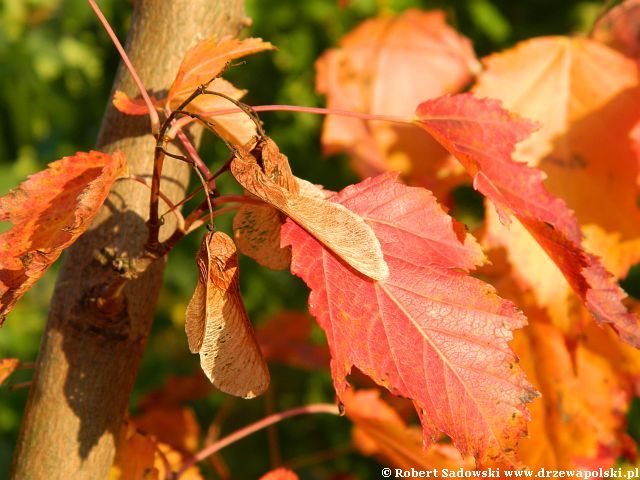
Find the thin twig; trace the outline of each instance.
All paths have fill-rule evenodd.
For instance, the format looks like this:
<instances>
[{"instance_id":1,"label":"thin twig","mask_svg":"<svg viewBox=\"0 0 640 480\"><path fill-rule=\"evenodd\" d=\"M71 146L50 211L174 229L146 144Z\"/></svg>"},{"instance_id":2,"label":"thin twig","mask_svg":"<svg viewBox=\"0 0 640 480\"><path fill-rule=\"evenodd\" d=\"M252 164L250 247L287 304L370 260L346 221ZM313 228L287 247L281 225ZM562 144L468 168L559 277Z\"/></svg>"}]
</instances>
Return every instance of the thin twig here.
<instances>
[{"instance_id":1,"label":"thin twig","mask_svg":"<svg viewBox=\"0 0 640 480\"><path fill-rule=\"evenodd\" d=\"M212 219L209 214L205 215L207 216L202 217L197 220L193 222L189 229L185 233L185 235L189 234L196 230L206 223ZM230 212L238 209L240 205L234 205L226 207L214 211L213 217L217 217Z\"/></svg>"},{"instance_id":2,"label":"thin twig","mask_svg":"<svg viewBox=\"0 0 640 480\"><path fill-rule=\"evenodd\" d=\"M264 138L266 135L263 128L262 123L259 117L255 111L248 105L234 98L222 93L213 91L206 90L202 93L210 95L218 96L227 100L235 105L243 111L252 120L256 127L258 134L260 138Z\"/></svg>"},{"instance_id":3,"label":"thin twig","mask_svg":"<svg viewBox=\"0 0 640 480\"><path fill-rule=\"evenodd\" d=\"M16 383L10 386L9 389L11 391L15 391L21 389L28 388L32 385L33 381L26 381L24 382Z\"/></svg>"},{"instance_id":4,"label":"thin twig","mask_svg":"<svg viewBox=\"0 0 640 480\"><path fill-rule=\"evenodd\" d=\"M399 116L390 115L374 114L337 109L316 107L310 107L290 105L263 105L259 106L252 106L251 109L256 112L263 112L284 111L300 113L305 113L321 115L334 115L361 119L366 120L385 121L395 123L408 124L412 124L412 118ZM223 109L203 112L199 115L208 117L235 114L245 110L237 108ZM185 125L179 124L182 128Z\"/></svg>"},{"instance_id":5,"label":"thin twig","mask_svg":"<svg viewBox=\"0 0 640 480\"><path fill-rule=\"evenodd\" d=\"M198 168L195 168L197 175L201 182L202 186L205 191L205 197L207 204L209 212L210 222L210 230L213 230L214 226L214 220L213 206L211 200L211 193L212 193L209 189L207 182Z\"/></svg>"},{"instance_id":6,"label":"thin twig","mask_svg":"<svg viewBox=\"0 0 640 480\"><path fill-rule=\"evenodd\" d=\"M251 434L290 417L306 414L324 413L338 415L339 413L338 408L333 404L313 404L273 414L259 421L244 427L216 442L206 447L184 463L176 475L176 479L189 468L216 452L229 445Z\"/></svg>"},{"instance_id":7,"label":"thin twig","mask_svg":"<svg viewBox=\"0 0 640 480\"><path fill-rule=\"evenodd\" d=\"M197 152L195 148L186 135L180 128L177 133L178 137L183 144L185 149L193 161L195 166L200 170L209 184L212 190L216 190L215 181L211 181L213 180L213 176L207 166L201 158Z\"/></svg>"},{"instance_id":8,"label":"thin twig","mask_svg":"<svg viewBox=\"0 0 640 480\"><path fill-rule=\"evenodd\" d=\"M151 126L151 133L154 135L158 134L160 122L158 114L150 98L148 93L129 58L108 21L94 0L88 0L89 4L118 51L121 57L140 93L148 110Z\"/></svg>"}]
</instances>

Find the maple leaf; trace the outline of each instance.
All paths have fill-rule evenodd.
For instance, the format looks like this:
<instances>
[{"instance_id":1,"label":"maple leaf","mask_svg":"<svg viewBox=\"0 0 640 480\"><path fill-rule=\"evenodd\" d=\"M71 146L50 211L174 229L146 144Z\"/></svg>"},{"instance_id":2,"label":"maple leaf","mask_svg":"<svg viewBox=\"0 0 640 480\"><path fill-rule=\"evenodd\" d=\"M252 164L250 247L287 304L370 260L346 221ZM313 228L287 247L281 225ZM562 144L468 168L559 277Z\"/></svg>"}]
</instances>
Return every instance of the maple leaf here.
<instances>
[{"instance_id":1,"label":"maple leaf","mask_svg":"<svg viewBox=\"0 0 640 480\"><path fill-rule=\"evenodd\" d=\"M271 180L262 169L254 157L246 153L240 153L231 163L231 171L238 182L253 195L282 212L302 227L356 270L374 279L386 278L388 271L378 241L370 227L357 215L340 205L326 201L317 194L312 196L300 195L297 191L286 188Z\"/></svg>"},{"instance_id":2,"label":"maple leaf","mask_svg":"<svg viewBox=\"0 0 640 480\"><path fill-rule=\"evenodd\" d=\"M218 111L238 108L234 103L227 99L216 95L206 94L198 97L189 104L184 110L198 114L204 119L214 125L217 134L233 144L238 145L245 145L257 136L256 124L246 113L240 112L222 115L214 114ZM209 86L207 90L223 94L237 101L244 97L247 91L239 89L223 78L216 78ZM170 104L171 108L178 108L180 102L173 100Z\"/></svg>"},{"instance_id":3,"label":"maple leaf","mask_svg":"<svg viewBox=\"0 0 640 480\"><path fill-rule=\"evenodd\" d=\"M203 84L210 82L206 90L219 93L236 100L242 98L247 92L235 87L229 82L221 78L216 78L232 60L245 56L274 48L271 44L255 37L242 40L228 37L218 40L214 38L205 39L187 51L167 96L159 100L153 99L153 103L159 110L163 110L163 105L172 110L178 109L185 100ZM256 128L252 119L243 112L217 116L211 113L221 110L237 108L235 104L226 98L209 94L201 94L182 109L197 114L215 126L216 132L229 142L238 145L245 145L256 136ZM114 95L113 104L121 112L132 115L142 115L147 113L146 106L142 100L134 100L118 90Z\"/></svg>"},{"instance_id":4,"label":"maple leaf","mask_svg":"<svg viewBox=\"0 0 640 480\"><path fill-rule=\"evenodd\" d=\"M574 306L576 313L569 320L585 325L583 335L577 338L567 336L562 329L551 322L549 312L538 305L526 286L522 286L510 272L511 267L502 257L503 251L489 251L492 266L479 273L490 280L501 294L522 308L529 321L529 325L515 333L511 346L520 359L520 363L528 378L542 395L530 405L531 419L528 426L528 436L519 443L518 456L529 469L541 468L567 470L604 467L608 468L614 460L628 452L629 439L625 431L625 417L640 371L640 351L623 342L611 327L602 328L593 322L588 311L580 303Z\"/></svg>"},{"instance_id":5,"label":"maple leaf","mask_svg":"<svg viewBox=\"0 0 640 480\"><path fill-rule=\"evenodd\" d=\"M182 452L196 453L199 443L200 428L193 410L187 407L171 405L158 405L148 407L138 414L131 418L131 422L141 431L145 432L148 435L152 435L162 442L170 445L174 448Z\"/></svg>"},{"instance_id":6,"label":"maple leaf","mask_svg":"<svg viewBox=\"0 0 640 480\"><path fill-rule=\"evenodd\" d=\"M18 368L21 363L19 359L15 358L6 358L4 359L0 359L0 385Z\"/></svg>"},{"instance_id":7,"label":"maple leaf","mask_svg":"<svg viewBox=\"0 0 640 480\"><path fill-rule=\"evenodd\" d=\"M410 116L419 102L447 93L458 92L471 81L480 66L469 40L447 25L444 12L440 11L425 12L415 9L410 9L397 16L387 15L365 21L339 41L339 46L324 53L316 63L316 90L327 95L327 107L337 109L386 115ZM428 136L421 135L409 126L329 115L325 119L322 136L322 144L326 155L347 151L351 156L353 166L361 176L366 177L389 171L400 171L412 183L427 187L439 196L443 195L464 178L460 167L440 145Z\"/></svg>"},{"instance_id":8,"label":"maple leaf","mask_svg":"<svg viewBox=\"0 0 640 480\"><path fill-rule=\"evenodd\" d=\"M624 278L630 266L640 261L640 212L636 206L638 163L629 140L640 106L640 92L636 63L597 42L582 38L546 37L520 43L514 48L484 59L487 66L474 89L477 94L501 99L506 107L518 114L539 121L541 129L518 145L513 158L541 169L547 174L545 186L553 195L563 198L575 213L584 235L583 247L601 258L604 265L616 278ZM533 251L526 257L520 254L527 246L526 232L519 228L508 232L488 212L487 239L492 246L505 246L519 279L532 287L540 303L551 310L555 323L566 318L571 307L568 303L570 289L565 280L553 270L544 254ZM524 81L535 76L536 82Z\"/></svg>"},{"instance_id":9,"label":"maple leaf","mask_svg":"<svg viewBox=\"0 0 640 480\"><path fill-rule=\"evenodd\" d=\"M227 36L219 40L215 38L210 38L203 40L187 51L169 91L167 98L170 103L179 103L188 97L201 85L209 81L221 73L232 60L263 51L273 49L273 45L258 38L249 38L241 40Z\"/></svg>"},{"instance_id":10,"label":"maple leaf","mask_svg":"<svg viewBox=\"0 0 640 480\"><path fill-rule=\"evenodd\" d=\"M640 38L640 1L636 0L627 0L611 9L596 22L592 29L591 34L592 38L617 50L629 57L636 59L640 58L640 43L638 39Z\"/></svg>"},{"instance_id":11,"label":"maple leaf","mask_svg":"<svg viewBox=\"0 0 640 480\"><path fill-rule=\"evenodd\" d=\"M247 398L251 398L264 392L269 385L269 373L257 343L239 291L239 274L237 254L233 241L223 232L206 233L196 258L199 272L196 289L187 307L185 327L190 349L193 353L200 353L201 368L213 384L223 392Z\"/></svg>"},{"instance_id":12,"label":"maple leaf","mask_svg":"<svg viewBox=\"0 0 640 480\"><path fill-rule=\"evenodd\" d=\"M238 145L244 145L251 141L256 135L256 126L252 119L243 112L222 115L218 115L214 112L227 109L235 109L236 105L228 99L219 96L207 94L199 96L182 109L197 114L210 123L216 128L216 132L229 142ZM116 91L112 103L121 112L130 115L145 115L149 113L143 99L132 99L121 91ZM234 85L222 78L217 78L210 83L208 90L223 94L238 101L246 94L246 90L237 89ZM163 111L163 104L167 101L166 97L158 100L152 97L152 101L159 111ZM173 109L177 109L183 101L175 98L168 106Z\"/></svg>"},{"instance_id":13,"label":"maple leaf","mask_svg":"<svg viewBox=\"0 0 640 480\"><path fill-rule=\"evenodd\" d=\"M352 270L306 231L289 219L282 228L282 244L292 246L291 272L302 278L311 289L308 308L325 331L332 356L331 369L338 396L343 397L347 386L346 379L353 365L394 394L412 399L421 417L425 442L430 443L441 432L450 436L457 447L476 456L480 461L496 457L511 458L518 439L526 429L526 404L537 396L526 380L506 342L512 338L511 330L525 324L525 318L512 304L499 298L491 286L469 276L468 271L484 261L484 256L474 239L464 233L463 228L443 212L429 191L396 183L394 174L383 174L347 188L329 199L357 213L372 228L380 242L390 273L387 280L375 281Z\"/></svg>"},{"instance_id":14,"label":"maple leaf","mask_svg":"<svg viewBox=\"0 0 640 480\"><path fill-rule=\"evenodd\" d=\"M462 468L466 470L474 469L474 461L472 457L463 457L457 449L451 445L439 443L432 444L425 450L422 441L421 434L418 427L407 426L398 413L380 398L380 392L376 390L361 390L357 391L347 390L342 397L346 415L354 424L352 436L355 447L365 455L373 455L382 459L383 463L404 469L409 469L413 468L421 470L442 469L457 469Z\"/></svg>"},{"instance_id":15,"label":"maple leaf","mask_svg":"<svg viewBox=\"0 0 640 480\"><path fill-rule=\"evenodd\" d=\"M131 99L124 91L116 90L113 97L112 104L117 110L128 115L140 116L141 115L147 115L149 111L146 104L143 99ZM159 100L152 96L150 98L152 103L158 111L162 109L162 100Z\"/></svg>"},{"instance_id":16,"label":"maple leaf","mask_svg":"<svg viewBox=\"0 0 640 480\"><path fill-rule=\"evenodd\" d=\"M461 94L428 101L418 106L416 123L444 145L463 165L473 178L474 187L493 202L503 223L508 224L513 213L560 269L575 292L601 324L611 324L625 341L640 347L640 332L637 318L627 312L621 301L624 294L601 264L598 258L584 251L581 246L582 235L576 218L564 201L551 195L543 186L544 172L512 160L511 155L517 143L527 137L535 128L533 124L514 115L503 109L498 101L477 99L472 94Z\"/></svg>"},{"instance_id":17,"label":"maple leaf","mask_svg":"<svg viewBox=\"0 0 640 480\"><path fill-rule=\"evenodd\" d=\"M49 164L48 168L33 175L0 199L0 221L10 222L14 225L0 236L0 325L22 295L43 275L64 249L70 246L91 224L100 207L105 200L115 179L126 170L126 162L123 154L118 152L113 155L93 151L64 158Z\"/></svg>"},{"instance_id":18,"label":"maple leaf","mask_svg":"<svg viewBox=\"0 0 640 480\"><path fill-rule=\"evenodd\" d=\"M164 479L180 469L186 459L182 452L167 444L158 442L152 437L137 431L133 423L129 422L122 428L120 440L117 444L115 459L107 478L109 480L157 480ZM197 466L192 466L182 473L180 477L186 480L204 480ZM166 471L168 466L171 471Z\"/></svg>"},{"instance_id":19,"label":"maple leaf","mask_svg":"<svg viewBox=\"0 0 640 480\"><path fill-rule=\"evenodd\" d=\"M261 476L259 480L297 480L300 478L293 471L286 468L279 468L272 470Z\"/></svg>"},{"instance_id":20,"label":"maple leaf","mask_svg":"<svg viewBox=\"0 0 640 480\"><path fill-rule=\"evenodd\" d=\"M527 376L543 395L530 406L532 419L529 425L529 435L519 445L519 457L529 468L536 469L542 467L555 469L598 468L611 468L617 457L622 456L625 436L625 416L630 398L629 391L615 374L615 368L610 360L591 351L581 342L571 350L567 346L566 338L559 329L536 318L541 316L538 311L537 317L533 314L529 315L530 325L516 333L512 346L519 357ZM602 456L602 451L608 451L608 455Z\"/></svg>"}]
</instances>

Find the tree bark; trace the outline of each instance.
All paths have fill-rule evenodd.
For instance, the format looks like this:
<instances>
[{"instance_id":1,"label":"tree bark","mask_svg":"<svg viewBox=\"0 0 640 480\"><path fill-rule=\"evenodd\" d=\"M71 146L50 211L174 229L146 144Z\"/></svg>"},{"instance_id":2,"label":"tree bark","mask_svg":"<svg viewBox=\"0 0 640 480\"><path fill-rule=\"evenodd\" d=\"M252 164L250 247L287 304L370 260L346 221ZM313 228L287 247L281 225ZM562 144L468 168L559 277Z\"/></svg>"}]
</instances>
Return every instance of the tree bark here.
<instances>
[{"instance_id":1,"label":"tree bark","mask_svg":"<svg viewBox=\"0 0 640 480\"><path fill-rule=\"evenodd\" d=\"M12 467L12 479L101 479L106 477L112 463L131 391L151 326L162 279L164 261L158 261L138 279L126 284L124 311L110 318L97 314L87 301L96 288L113 278L114 272L97 261L97 253L106 248L133 258L141 253L147 237L146 220L148 216L149 189L129 180L120 180L116 184L92 227L67 253L55 290L31 388ZM164 95L177 71L184 52L200 39L213 35L238 34L244 22L243 0L140 0L135 3L126 49L143 82L151 93ZM149 131L148 117L125 116L116 111L109 101L96 148L104 152L124 151L132 174L147 176L152 172L152 160L155 142ZM183 196L189 178L189 166L167 157L163 170L162 191L175 201ZM113 87L135 97L138 93L125 68L120 65ZM166 237L174 227L172 216L168 216L160 237ZM189 133L196 142L202 131L193 127Z\"/></svg>"}]
</instances>

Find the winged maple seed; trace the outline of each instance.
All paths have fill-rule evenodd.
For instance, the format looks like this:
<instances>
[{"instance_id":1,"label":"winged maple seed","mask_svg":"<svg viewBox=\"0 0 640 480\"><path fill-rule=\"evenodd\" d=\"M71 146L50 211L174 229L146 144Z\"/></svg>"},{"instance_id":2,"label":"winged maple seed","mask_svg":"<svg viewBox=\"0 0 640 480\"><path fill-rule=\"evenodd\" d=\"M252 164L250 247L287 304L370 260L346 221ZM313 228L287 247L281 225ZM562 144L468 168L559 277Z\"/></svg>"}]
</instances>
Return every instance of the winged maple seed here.
<instances>
[{"instance_id":1,"label":"winged maple seed","mask_svg":"<svg viewBox=\"0 0 640 480\"><path fill-rule=\"evenodd\" d=\"M186 314L186 330L190 350L194 353L199 353L203 371L215 386L226 393L247 398L251 398L264 392L269 385L269 373L256 339L239 291L239 274L237 254L233 241L223 232L206 233L197 256L199 275L196 289L187 307Z\"/></svg>"},{"instance_id":2,"label":"winged maple seed","mask_svg":"<svg viewBox=\"0 0 640 480\"><path fill-rule=\"evenodd\" d=\"M513 304L498 297L492 287L468 275L469 270L484 262L484 256L476 240L440 208L432 194L425 189L405 186L395 181L395 175L385 174L346 188L328 200L356 213L370 226L380 242L390 273L386 280L377 281L355 273L327 247L290 219L282 227L282 243L292 246L291 272L302 278L311 289L308 308L325 331L332 355L331 370L338 396L345 395L347 376L353 365L396 395L411 398L421 416L424 440L428 445L441 431L450 436L457 447L476 456L480 462L494 458L513 460L517 440L526 432L527 405L537 394L527 381L507 343L512 338L511 330L525 324L526 320Z\"/></svg>"},{"instance_id":3,"label":"winged maple seed","mask_svg":"<svg viewBox=\"0 0 640 480\"><path fill-rule=\"evenodd\" d=\"M328 202L317 195L311 196L300 195L297 182L293 181L287 166L285 170L279 165L286 164L286 157L275 155L275 149L268 156L268 160L271 177L266 173L252 154L239 150L231 165L231 171L238 182L252 194L289 217L354 269L370 278L381 280L387 277L389 272L378 240L371 229L361 217L338 204ZM278 181L285 181L287 186L281 186ZM276 181L272 180L275 174Z\"/></svg>"},{"instance_id":4,"label":"winged maple seed","mask_svg":"<svg viewBox=\"0 0 640 480\"><path fill-rule=\"evenodd\" d=\"M242 253L253 258L265 267L277 270L285 269L290 263L290 248L281 248L280 243L280 227L285 218L280 211L267 204L243 204L235 215L233 225L237 246ZM280 153L276 144L270 138L266 138L259 146L261 153L262 164L266 177L271 181L292 194L297 194L299 190L296 179L292 173L286 156Z\"/></svg>"},{"instance_id":5,"label":"winged maple seed","mask_svg":"<svg viewBox=\"0 0 640 480\"><path fill-rule=\"evenodd\" d=\"M127 165L123 153L117 152L113 155L92 151L87 153L81 152L49 164L48 168L31 176L19 186L0 198L0 221L11 222L14 226L0 236L0 325L22 295L43 275L64 249L70 246L91 224L100 207L105 200L115 179L126 171Z\"/></svg>"},{"instance_id":6,"label":"winged maple seed","mask_svg":"<svg viewBox=\"0 0 640 480\"><path fill-rule=\"evenodd\" d=\"M474 187L494 203L501 221L508 225L512 214L517 218L560 269L574 291L600 324L610 324L624 340L635 346L640 346L640 323L637 317L627 312L622 302L624 293L598 259L581 248L582 236L577 219L564 201L550 194L543 185L544 172L512 160L511 156L517 143L527 137L536 127L532 122L522 119L502 108L497 100L481 100L470 94L461 94L428 101L418 106L416 123L440 142L458 159L473 178Z\"/></svg>"}]
</instances>

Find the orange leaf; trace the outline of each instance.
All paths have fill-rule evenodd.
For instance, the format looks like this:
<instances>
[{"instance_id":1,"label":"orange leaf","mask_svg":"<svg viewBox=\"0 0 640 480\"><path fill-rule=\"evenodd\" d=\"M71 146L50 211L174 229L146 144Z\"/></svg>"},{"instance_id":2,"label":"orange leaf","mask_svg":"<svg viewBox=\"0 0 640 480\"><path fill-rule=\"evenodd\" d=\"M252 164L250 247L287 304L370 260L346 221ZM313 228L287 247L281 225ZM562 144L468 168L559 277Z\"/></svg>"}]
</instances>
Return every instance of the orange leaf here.
<instances>
[{"instance_id":1,"label":"orange leaf","mask_svg":"<svg viewBox=\"0 0 640 480\"><path fill-rule=\"evenodd\" d=\"M251 398L264 392L269 385L269 373L256 340L239 292L239 272L236 248L232 240L222 232L206 233L197 256L199 274L198 283L186 311L186 329L190 350L194 353L199 353L203 371L215 386L226 393L247 398Z\"/></svg>"},{"instance_id":2,"label":"orange leaf","mask_svg":"<svg viewBox=\"0 0 640 480\"><path fill-rule=\"evenodd\" d=\"M327 106L331 108L387 115L410 116L419 102L444 94L458 92L469 82L480 67L469 41L447 25L443 11L424 12L411 8L397 16L385 16L365 21L340 41L340 47L325 52L316 64L317 72L316 87L319 92L327 95ZM413 183L422 185L439 193L446 192L460 179L461 169L438 143L408 126L328 115L325 121L321 141L327 154L348 151L352 157L355 169L363 178L387 171L400 171Z\"/></svg>"},{"instance_id":3,"label":"orange leaf","mask_svg":"<svg viewBox=\"0 0 640 480\"><path fill-rule=\"evenodd\" d=\"M278 468L271 471L261 476L259 480L297 480L300 478L293 471L285 468Z\"/></svg>"},{"instance_id":4,"label":"orange leaf","mask_svg":"<svg viewBox=\"0 0 640 480\"><path fill-rule=\"evenodd\" d=\"M288 216L356 270L374 279L384 279L389 273L381 251L380 244L369 226L357 215L338 204L328 202L317 196L303 196L282 187L270 179L262 170L255 158L248 154L242 154L242 158L235 157L231 164L231 171L238 182L252 194Z\"/></svg>"},{"instance_id":5,"label":"orange leaf","mask_svg":"<svg viewBox=\"0 0 640 480\"><path fill-rule=\"evenodd\" d=\"M309 337L311 332L311 320L308 315L292 311L288 312L284 311L271 317L257 329L256 335L264 356L270 361L274 361L301 368L313 369L326 368L329 363L329 352L325 345L315 345Z\"/></svg>"},{"instance_id":6,"label":"orange leaf","mask_svg":"<svg viewBox=\"0 0 640 480\"><path fill-rule=\"evenodd\" d=\"M529 436L521 442L519 449L520 458L532 469L543 467L550 469L574 469L587 466L606 469L612 466L616 458L622 454L625 442L625 415L630 398L628 389L622 384L609 360L589 350L581 342L571 351L567 346L564 335L556 327L543 323L530 314L531 324L521 332L517 332L513 347L520 358L527 375L543 395L531 405L532 421L529 427ZM610 452L605 456L600 455L604 451Z\"/></svg>"},{"instance_id":7,"label":"orange leaf","mask_svg":"<svg viewBox=\"0 0 640 480\"><path fill-rule=\"evenodd\" d=\"M237 108L235 104L227 99L216 95L205 94L198 97L183 109L200 115L206 120L214 125L217 133L234 145L245 145L257 136L255 122L244 112L220 115L210 112ZM209 85L208 90L223 94L238 101L246 94L246 90L237 89L234 85L222 78L217 78ZM173 99L169 106L175 109L179 107L183 99Z\"/></svg>"},{"instance_id":8,"label":"orange leaf","mask_svg":"<svg viewBox=\"0 0 640 480\"><path fill-rule=\"evenodd\" d=\"M582 38L546 37L523 42L513 49L486 58L487 69L479 78L476 93L502 99L507 108L540 123L541 129L519 145L514 158L538 167L546 173L545 187L553 194L564 199L576 215L585 238L583 243L586 249L600 257L604 266L618 278L625 277L630 266L640 260L640 212L635 204L638 193L638 158L629 139L640 109L639 79L635 62L596 42ZM567 317L569 289L567 283L540 249L529 249L526 233L519 227L508 232L494 219L489 220L487 229L489 241L493 246L504 246L520 280L533 289L540 303L549 309L556 323ZM525 81L535 75L536 82Z\"/></svg>"},{"instance_id":9,"label":"orange leaf","mask_svg":"<svg viewBox=\"0 0 640 480\"><path fill-rule=\"evenodd\" d=\"M420 470L444 469L474 469L475 465L474 459L469 456L463 457L457 449L451 445L436 443L424 448L419 428L407 426L397 413L386 403L380 397L380 392L376 390L368 390L356 391L347 390L342 398L345 408L346 416L354 423L353 442L356 448L365 455L373 455L379 458L386 464L407 470L413 468Z\"/></svg>"},{"instance_id":10,"label":"orange leaf","mask_svg":"<svg viewBox=\"0 0 640 480\"><path fill-rule=\"evenodd\" d=\"M244 254L252 258L265 267L275 270L285 269L290 263L290 248L280 248L280 230L284 217L279 211L269 205L242 204L235 215L233 225L236 242L240 251ZM286 156L280 153L276 144L270 139L266 139L261 146L262 167L266 176L273 182L293 194L297 194L299 189L295 178L292 173Z\"/></svg>"},{"instance_id":11,"label":"orange leaf","mask_svg":"<svg viewBox=\"0 0 640 480\"><path fill-rule=\"evenodd\" d=\"M273 45L258 38L250 38L242 40L229 37L225 37L219 40L213 38L205 39L187 51L168 95L168 100L170 103L183 101L201 85L211 80L222 72L229 62L245 56L263 51L273 49Z\"/></svg>"},{"instance_id":12,"label":"orange leaf","mask_svg":"<svg viewBox=\"0 0 640 480\"><path fill-rule=\"evenodd\" d=\"M618 278L624 277L630 266L640 260L640 211L636 206L638 162L629 139L640 109L639 78L635 62L606 47L585 38L547 37L524 42L514 48L486 59L487 69L479 78L475 93L501 99L506 107L523 116L539 122L541 129L519 145L514 158L541 169L548 175L544 185L551 193L564 199L576 215L585 236L585 248L602 258L604 266ZM537 73L536 82L523 82Z\"/></svg>"},{"instance_id":13,"label":"orange leaf","mask_svg":"<svg viewBox=\"0 0 640 480\"><path fill-rule=\"evenodd\" d=\"M0 325L18 300L45 272L66 247L71 245L91 224L100 207L106 198L114 180L126 170L126 163L123 153L117 152L112 156L96 151L86 153L78 153L49 164L49 168L31 176L19 186L0 199L0 221L12 222L13 227L0 236Z\"/></svg>"},{"instance_id":14,"label":"orange leaf","mask_svg":"<svg viewBox=\"0 0 640 480\"><path fill-rule=\"evenodd\" d=\"M169 463L171 470L175 472L181 467L185 460L183 455L168 445L158 442L153 438L138 432L131 423L127 423L122 430L122 437L118 443L114 463L109 472L108 480L159 480L167 478L167 470L165 461ZM186 480L204 480L196 466L192 466L180 476Z\"/></svg>"},{"instance_id":15,"label":"orange leaf","mask_svg":"<svg viewBox=\"0 0 640 480\"><path fill-rule=\"evenodd\" d=\"M156 448L155 443L149 438L137 432L132 424L127 424L122 430L122 438L118 443L114 463L109 472L108 480L158 480L160 479L158 470L154 466L154 459Z\"/></svg>"},{"instance_id":16,"label":"orange leaf","mask_svg":"<svg viewBox=\"0 0 640 480\"><path fill-rule=\"evenodd\" d=\"M0 359L0 385L18 368L21 363L19 359L13 358L6 358L4 359Z\"/></svg>"},{"instance_id":17,"label":"orange leaf","mask_svg":"<svg viewBox=\"0 0 640 480\"><path fill-rule=\"evenodd\" d=\"M149 406L140 413L131 419L132 423L141 431L148 435L152 435L162 442L182 452L195 453L198 446L200 430L194 412L189 408L178 406L153 405Z\"/></svg>"},{"instance_id":18,"label":"orange leaf","mask_svg":"<svg viewBox=\"0 0 640 480\"><path fill-rule=\"evenodd\" d=\"M438 98L425 102L418 107L416 122L445 146L462 163L473 178L475 187L495 204L501 222L508 225L511 213L518 219L560 269L575 292L600 324L611 324L627 342L640 347L640 331L638 319L627 312L622 302L625 295L601 264L599 259L583 250L581 244L582 236L574 214L562 200L550 194L543 185L544 172L512 160L511 156L516 144L531 133L533 125L502 108L496 100L481 100L469 94Z\"/></svg>"},{"instance_id":19,"label":"orange leaf","mask_svg":"<svg viewBox=\"0 0 640 480\"><path fill-rule=\"evenodd\" d=\"M128 115L147 115L149 111L143 99L132 99L125 93L117 89L113 97L112 103L117 110ZM161 101L152 96L150 98L156 109L162 109Z\"/></svg>"}]
</instances>

